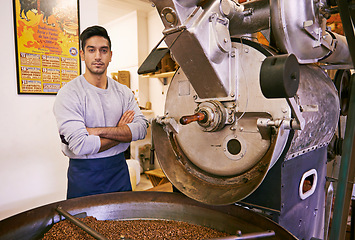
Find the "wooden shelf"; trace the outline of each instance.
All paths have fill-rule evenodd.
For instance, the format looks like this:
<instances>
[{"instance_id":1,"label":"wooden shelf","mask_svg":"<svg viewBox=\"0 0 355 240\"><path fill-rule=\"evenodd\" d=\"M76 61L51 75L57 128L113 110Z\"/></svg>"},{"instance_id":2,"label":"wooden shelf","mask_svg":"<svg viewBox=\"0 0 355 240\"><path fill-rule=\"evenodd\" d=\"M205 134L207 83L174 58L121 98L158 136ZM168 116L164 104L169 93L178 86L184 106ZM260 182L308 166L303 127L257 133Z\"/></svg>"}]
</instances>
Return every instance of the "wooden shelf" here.
<instances>
[{"instance_id":1,"label":"wooden shelf","mask_svg":"<svg viewBox=\"0 0 355 240\"><path fill-rule=\"evenodd\" d=\"M145 173L148 177L154 187L161 185L165 183L169 182L169 181L163 172L162 169L158 168L160 169L149 170L151 171L146 171Z\"/></svg>"},{"instance_id":2,"label":"wooden shelf","mask_svg":"<svg viewBox=\"0 0 355 240\"><path fill-rule=\"evenodd\" d=\"M171 71L173 72L157 73L143 74L143 76L141 77L148 78L164 78L173 77L175 73L175 71Z\"/></svg>"}]
</instances>

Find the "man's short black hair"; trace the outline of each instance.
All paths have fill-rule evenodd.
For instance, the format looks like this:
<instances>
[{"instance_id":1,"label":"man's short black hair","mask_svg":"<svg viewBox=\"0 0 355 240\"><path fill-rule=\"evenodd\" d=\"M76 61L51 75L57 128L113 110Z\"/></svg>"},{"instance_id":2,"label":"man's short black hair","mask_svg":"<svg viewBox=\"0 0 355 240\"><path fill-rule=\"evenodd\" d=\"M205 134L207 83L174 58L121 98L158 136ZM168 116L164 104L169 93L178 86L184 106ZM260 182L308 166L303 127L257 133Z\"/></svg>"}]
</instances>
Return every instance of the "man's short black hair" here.
<instances>
[{"instance_id":1,"label":"man's short black hair","mask_svg":"<svg viewBox=\"0 0 355 240\"><path fill-rule=\"evenodd\" d=\"M100 26L92 26L87 28L81 33L80 37L82 50L84 50L84 48L86 44L87 39L88 39L94 36L99 36L103 37L108 40L109 44L109 48L111 49L111 41L105 28L104 28Z\"/></svg>"}]
</instances>

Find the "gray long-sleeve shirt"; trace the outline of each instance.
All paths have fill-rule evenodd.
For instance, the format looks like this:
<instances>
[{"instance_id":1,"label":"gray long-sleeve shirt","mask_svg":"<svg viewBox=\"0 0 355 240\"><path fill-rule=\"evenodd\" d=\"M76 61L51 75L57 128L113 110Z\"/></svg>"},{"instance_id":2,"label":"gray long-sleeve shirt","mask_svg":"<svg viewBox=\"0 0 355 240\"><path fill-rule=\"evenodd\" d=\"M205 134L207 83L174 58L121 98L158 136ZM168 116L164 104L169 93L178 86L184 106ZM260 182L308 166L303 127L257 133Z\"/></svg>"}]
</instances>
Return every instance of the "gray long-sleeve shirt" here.
<instances>
[{"instance_id":1,"label":"gray long-sleeve shirt","mask_svg":"<svg viewBox=\"0 0 355 240\"><path fill-rule=\"evenodd\" d=\"M134 119L132 123L127 124L131 131L132 135L132 141L143 139L147 131L148 122L140 110L132 92L129 88L108 77L108 82L107 89L101 89L94 86L87 82L83 75L82 75L67 83L58 93L54 105L53 110L61 137L66 143L62 143L62 150L64 154L70 158L90 159L113 156L124 151L128 148L129 143L121 143L105 151L98 153L101 145L99 136L89 135L86 127L90 128L97 127L116 127L123 113L132 109L135 113Z\"/></svg>"}]
</instances>

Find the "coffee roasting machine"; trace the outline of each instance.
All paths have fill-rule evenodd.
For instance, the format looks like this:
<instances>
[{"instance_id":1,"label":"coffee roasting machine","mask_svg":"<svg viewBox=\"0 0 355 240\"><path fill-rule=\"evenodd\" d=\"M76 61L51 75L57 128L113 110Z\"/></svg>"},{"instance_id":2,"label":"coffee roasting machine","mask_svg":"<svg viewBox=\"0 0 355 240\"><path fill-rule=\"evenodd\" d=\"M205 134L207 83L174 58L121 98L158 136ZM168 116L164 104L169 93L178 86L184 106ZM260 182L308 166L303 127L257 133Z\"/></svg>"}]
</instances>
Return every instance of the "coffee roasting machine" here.
<instances>
[{"instance_id":1,"label":"coffee roasting machine","mask_svg":"<svg viewBox=\"0 0 355 240\"><path fill-rule=\"evenodd\" d=\"M242 3L232 0L149 0L154 4L165 27L163 34L167 48L159 48L160 41L139 69L138 74L154 72L160 60L168 51L180 67L172 78L166 98L165 114L152 120L152 133L155 152L160 165L169 180L180 193L142 192L108 193L66 200L35 208L0 221L0 239L39 239L53 224L77 214L93 216L99 220L154 219L177 220L214 228L230 234L227 239L267 239L288 240L303 239L310 240L323 239L340 240L344 239L355 169L355 156L353 144L355 121L355 91L349 92L354 83L351 71L355 57L355 42L353 22L355 1L339 0L254 0ZM331 182L326 193L327 163L341 153L341 162L337 184L333 212L332 203ZM326 24L327 18L340 11L345 37L330 31ZM345 137L338 133L340 116L346 116ZM83 228L97 239L105 239L91 229ZM328 69L336 70L335 79L330 79ZM261 44L258 40L262 34L269 44ZM333 216L329 235L329 220Z\"/></svg>"},{"instance_id":2,"label":"coffee roasting machine","mask_svg":"<svg viewBox=\"0 0 355 240\"><path fill-rule=\"evenodd\" d=\"M258 0L241 3L231 0L152 0L164 25L163 38L173 58L180 66L170 84L165 103L165 114L155 119L152 124L153 139L158 160L167 177L178 190L193 199L211 205L239 204L268 212L275 221L300 239L328 239L328 232L331 200L326 206L327 149L339 153L339 139L335 135L341 115L346 115L349 106L350 70L353 66L349 41L354 36L351 15L351 1L311 0ZM161 51L158 44L137 72L142 73L154 71ZM331 31L326 22L331 15L340 12L347 37ZM338 70L335 84L327 73L327 69ZM259 44L260 32L267 39L268 45ZM338 239L335 219L332 239ZM351 152L351 148L343 151Z\"/></svg>"}]
</instances>

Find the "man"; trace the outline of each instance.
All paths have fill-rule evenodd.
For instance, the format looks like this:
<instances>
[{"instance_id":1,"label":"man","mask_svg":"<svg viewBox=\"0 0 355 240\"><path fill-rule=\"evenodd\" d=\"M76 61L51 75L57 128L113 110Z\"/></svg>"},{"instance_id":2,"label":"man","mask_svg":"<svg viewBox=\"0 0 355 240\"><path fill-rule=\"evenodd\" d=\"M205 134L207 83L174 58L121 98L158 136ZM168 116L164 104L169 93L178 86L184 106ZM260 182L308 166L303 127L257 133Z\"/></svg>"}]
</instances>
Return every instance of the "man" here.
<instances>
[{"instance_id":1,"label":"man","mask_svg":"<svg viewBox=\"0 0 355 240\"><path fill-rule=\"evenodd\" d=\"M58 93L55 101L53 110L57 121L59 132L62 142L62 151L69 158L67 199L71 198L103 193L132 190L127 164L124 156L124 152L132 141L143 139L146 135L148 123L140 110L132 92L129 88L119 83L107 76L107 68L112 57L111 42L106 30L99 26L92 26L83 31L80 36L81 44L80 56L85 62L86 68L85 73L66 84Z\"/></svg>"}]
</instances>

